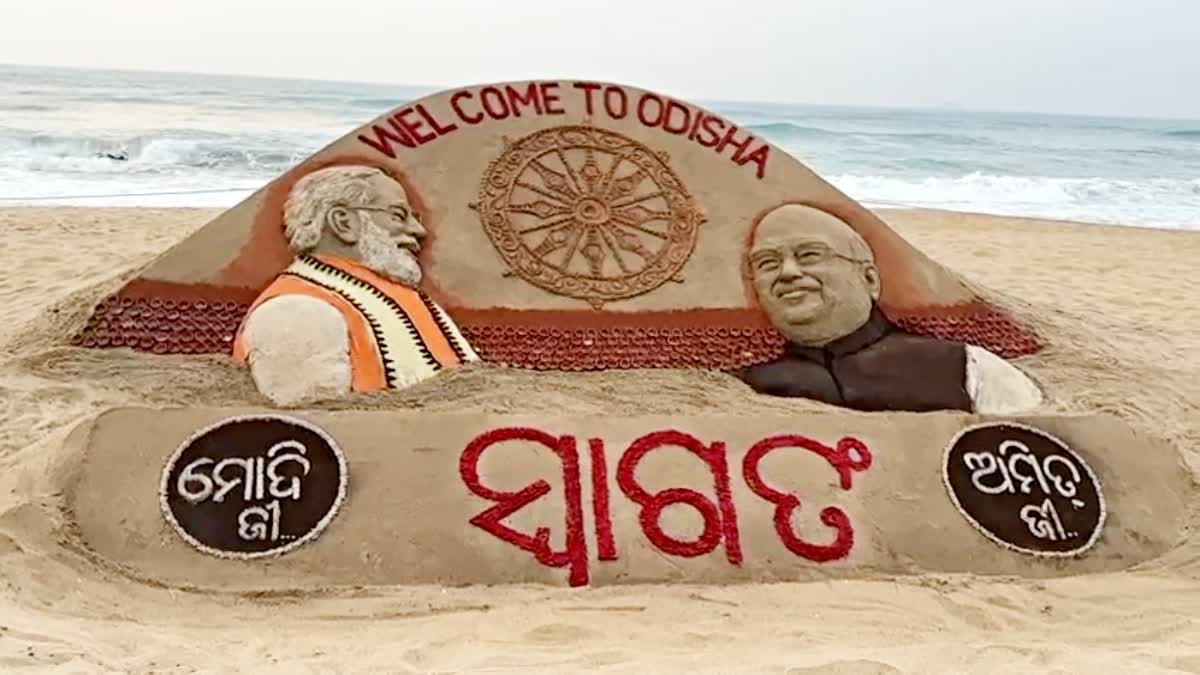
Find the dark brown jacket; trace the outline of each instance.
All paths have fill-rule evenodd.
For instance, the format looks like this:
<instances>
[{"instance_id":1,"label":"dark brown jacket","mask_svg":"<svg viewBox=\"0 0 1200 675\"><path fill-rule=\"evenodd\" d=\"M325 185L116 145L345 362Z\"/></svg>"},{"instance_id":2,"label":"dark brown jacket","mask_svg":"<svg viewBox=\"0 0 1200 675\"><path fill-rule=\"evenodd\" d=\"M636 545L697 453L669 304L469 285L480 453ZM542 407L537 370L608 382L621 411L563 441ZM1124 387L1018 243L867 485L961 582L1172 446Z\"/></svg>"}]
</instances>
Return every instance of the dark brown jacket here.
<instances>
[{"instance_id":1,"label":"dark brown jacket","mask_svg":"<svg viewBox=\"0 0 1200 675\"><path fill-rule=\"evenodd\" d=\"M821 348L812 348L789 343L784 355L775 361L743 369L736 374L758 392L778 396L807 398L864 411L894 411L973 410L972 402L965 385L966 351L964 344L905 333L887 320L876 306L869 319L860 329Z\"/></svg>"}]
</instances>

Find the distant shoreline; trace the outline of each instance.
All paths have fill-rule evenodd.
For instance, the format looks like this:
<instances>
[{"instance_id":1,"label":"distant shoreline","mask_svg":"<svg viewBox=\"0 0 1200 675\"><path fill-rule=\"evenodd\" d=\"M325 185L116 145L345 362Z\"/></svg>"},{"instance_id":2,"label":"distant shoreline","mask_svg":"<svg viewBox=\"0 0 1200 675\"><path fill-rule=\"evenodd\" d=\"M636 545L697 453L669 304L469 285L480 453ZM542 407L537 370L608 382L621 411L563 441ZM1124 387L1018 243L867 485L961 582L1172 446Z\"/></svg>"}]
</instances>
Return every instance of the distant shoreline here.
<instances>
[{"instance_id":1,"label":"distant shoreline","mask_svg":"<svg viewBox=\"0 0 1200 675\"><path fill-rule=\"evenodd\" d=\"M1141 115L1110 113L1098 114L1085 111L1054 111L973 107L952 101L920 104L895 104L761 99L753 98L728 98L669 91L664 89L665 93L675 93L699 105L714 105L791 106L815 108L938 113L1089 118L1099 120L1179 122L1200 122L1200 116L1180 115ZM248 73L228 73L150 69L123 67L119 68L13 63L0 63L0 70L54 71L72 73L87 73L160 77L184 76L217 79L238 79L291 84L304 83L389 88L406 91L414 98L477 83L429 84L375 80L363 80L328 78L308 78L270 74ZM636 81L623 84L638 85ZM398 100L397 105L406 102Z\"/></svg>"},{"instance_id":2,"label":"distant shoreline","mask_svg":"<svg viewBox=\"0 0 1200 675\"><path fill-rule=\"evenodd\" d=\"M1089 221L979 212L937 208L896 206L874 207L864 204L872 211L885 218L891 215L904 216L906 220L917 220L923 214L942 220L962 217L964 226L973 227L987 226L1008 227L1020 223L1032 225L1038 224L1057 227L1075 227L1089 231L1097 229L1120 231L1137 230L1185 235L1200 236L1200 223L1185 227L1165 227L1135 224L1093 222ZM100 215L124 212L143 214L164 214L177 213L191 216L202 215L207 218L214 218L232 207L196 206L109 206L50 204L0 204L0 219L22 213L45 215L49 212L60 211L64 213L76 214L81 211L93 211Z\"/></svg>"}]
</instances>

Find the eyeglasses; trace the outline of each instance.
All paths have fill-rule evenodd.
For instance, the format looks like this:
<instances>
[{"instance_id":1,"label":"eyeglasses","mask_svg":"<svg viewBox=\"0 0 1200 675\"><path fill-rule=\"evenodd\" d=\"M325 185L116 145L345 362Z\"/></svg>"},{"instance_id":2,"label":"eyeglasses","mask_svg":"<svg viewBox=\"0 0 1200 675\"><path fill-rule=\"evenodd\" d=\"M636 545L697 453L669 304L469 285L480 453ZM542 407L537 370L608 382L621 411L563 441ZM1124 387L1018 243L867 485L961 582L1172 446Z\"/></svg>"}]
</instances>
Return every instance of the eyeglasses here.
<instances>
[{"instance_id":1,"label":"eyeglasses","mask_svg":"<svg viewBox=\"0 0 1200 675\"><path fill-rule=\"evenodd\" d=\"M357 211L367 211L385 213L401 222L406 222L410 217L414 217L419 221L420 219L408 208L403 206L381 207L358 206L342 205L345 209Z\"/></svg>"},{"instance_id":2,"label":"eyeglasses","mask_svg":"<svg viewBox=\"0 0 1200 675\"><path fill-rule=\"evenodd\" d=\"M841 254L822 244L806 244L795 247L790 252L779 249L765 250L752 254L751 263L755 272L772 272L778 270L783 264L785 255L790 255L795 262L803 268L814 267L835 259L840 259L859 264L868 263L872 261Z\"/></svg>"}]
</instances>

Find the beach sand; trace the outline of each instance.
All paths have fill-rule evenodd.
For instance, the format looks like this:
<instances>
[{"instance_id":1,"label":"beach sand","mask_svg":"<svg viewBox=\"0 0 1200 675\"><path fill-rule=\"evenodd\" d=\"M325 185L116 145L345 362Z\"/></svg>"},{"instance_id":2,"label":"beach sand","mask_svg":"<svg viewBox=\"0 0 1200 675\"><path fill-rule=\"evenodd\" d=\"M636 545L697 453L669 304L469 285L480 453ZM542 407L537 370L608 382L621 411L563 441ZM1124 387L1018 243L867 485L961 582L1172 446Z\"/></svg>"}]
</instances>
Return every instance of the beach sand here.
<instances>
[{"instance_id":1,"label":"beach sand","mask_svg":"<svg viewBox=\"0 0 1200 675\"><path fill-rule=\"evenodd\" d=\"M72 426L108 407L131 404L263 405L246 374L218 356L184 358L74 349L63 345L97 298L218 213L199 209L14 208L0 211L0 447L0 672L548 672L926 673L997 672L1200 672L1200 543L1190 540L1167 555L1122 573L1040 580L953 575L721 587L675 585L564 589L529 586L463 588L393 587L247 595L180 591L136 583L78 550L65 530L57 489L46 473ZM936 212L882 210L881 215L912 243L1033 321L1051 344L1042 354L1019 361L1049 392L1043 413L1107 412L1176 446L1195 475L1200 468L1200 318L1194 289L1200 234ZM403 392L350 400L347 406L507 412L628 413L802 411L818 404L760 398L730 376L704 372L545 374L502 370L465 370Z\"/></svg>"}]
</instances>

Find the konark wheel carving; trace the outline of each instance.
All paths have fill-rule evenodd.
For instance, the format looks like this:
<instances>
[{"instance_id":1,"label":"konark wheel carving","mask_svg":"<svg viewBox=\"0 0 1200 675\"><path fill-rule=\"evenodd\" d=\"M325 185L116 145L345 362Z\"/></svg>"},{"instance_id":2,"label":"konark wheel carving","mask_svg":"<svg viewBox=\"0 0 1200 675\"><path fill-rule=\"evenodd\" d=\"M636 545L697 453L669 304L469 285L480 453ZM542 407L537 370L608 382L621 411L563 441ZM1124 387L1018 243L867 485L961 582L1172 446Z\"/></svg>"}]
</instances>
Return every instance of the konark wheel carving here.
<instances>
[{"instance_id":1,"label":"konark wheel carving","mask_svg":"<svg viewBox=\"0 0 1200 675\"><path fill-rule=\"evenodd\" d=\"M590 126L562 126L539 131L507 144L505 151L490 164L483 177L478 202L470 206L478 211L491 241L514 275L549 292L588 301L597 309L607 302L648 293L670 280L682 281L679 272L692 253L704 218L691 195L668 164L668 154L655 152L624 135Z\"/></svg>"}]
</instances>

